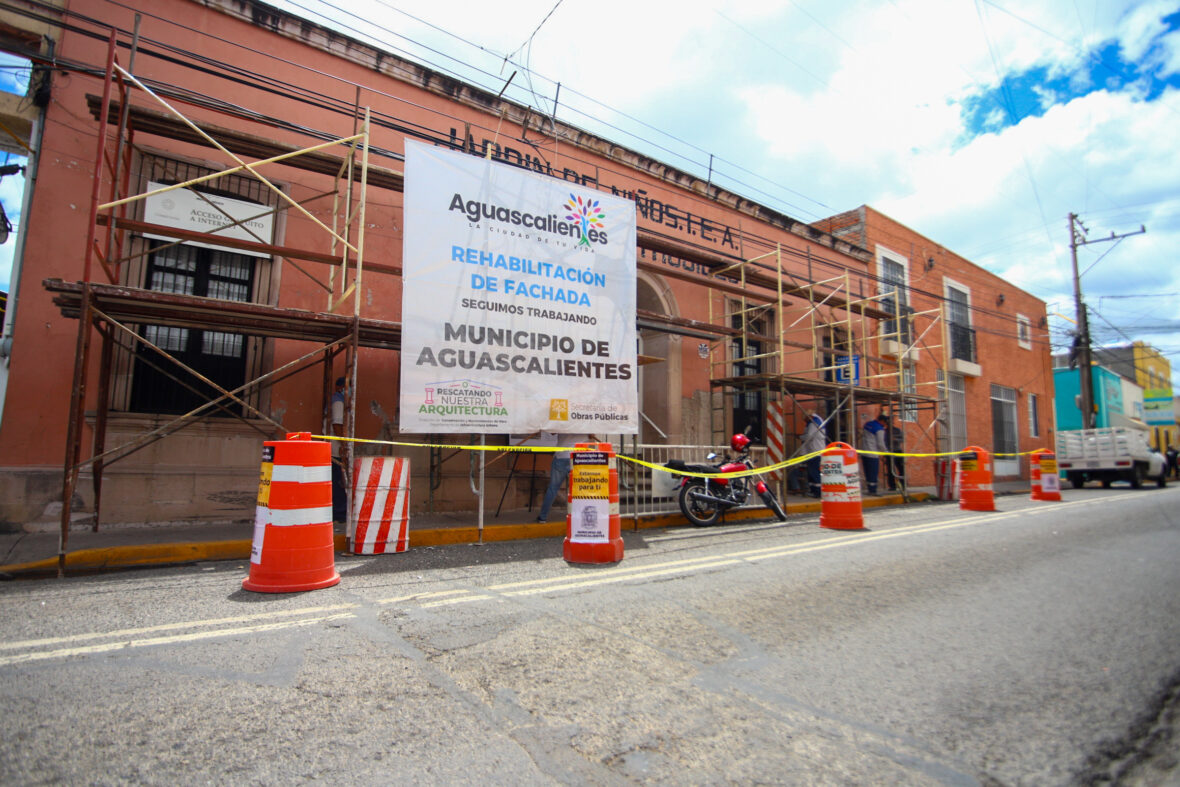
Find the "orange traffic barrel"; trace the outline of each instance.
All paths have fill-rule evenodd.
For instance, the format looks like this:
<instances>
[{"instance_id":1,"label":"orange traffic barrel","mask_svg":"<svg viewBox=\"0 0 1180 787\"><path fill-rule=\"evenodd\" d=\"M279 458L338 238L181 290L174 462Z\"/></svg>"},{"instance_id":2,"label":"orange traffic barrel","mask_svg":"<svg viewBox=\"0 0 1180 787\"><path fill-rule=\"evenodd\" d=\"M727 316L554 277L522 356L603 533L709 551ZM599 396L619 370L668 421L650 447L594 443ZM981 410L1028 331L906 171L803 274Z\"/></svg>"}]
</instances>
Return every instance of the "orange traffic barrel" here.
<instances>
[{"instance_id":1,"label":"orange traffic barrel","mask_svg":"<svg viewBox=\"0 0 1180 787\"><path fill-rule=\"evenodd\" d=\"M281 593L319 589L337 584L341 579L334 566L334 543L332 517L331 450L327 442L311 440L309 432L289 433L284 441L265 441L264 446L249 575L241 584L244 589L258 592Z\"/></svg>"},{"instance_id":2,"label":"orange traffic barrel","mask_svg":"<svg viewBox=\"0 0 1180 787\"><path fill-rule=\"evenodd\" d=\"M828 529L857 530L865 529L860 484L860 474L857 452L851 445L841 442L835 442L829 444L821 455L820 467L821 479L821 507L820 526Z\"/></svg>"},{"instance_id":3,"label":"orange traffic barrel","mask_svg":"<svg viewBox=\"0 0 1180 787\"><path fill-rule=\"evenodd\" d=\"M350 551L354 554L381 554L405 552L408 548L410 459L401 457L379 457L368 456L355 458L352 480L352 506L347 539Z\"/></svg>"},{"instance_id":4,"label":"orange traffic barrel","mask_svg":"<svg viewBox=\"0 0 1180 787\"><path fill-rule=\"evenodd\" d=\"M979 446L968 446L957 459L960 491L960 509L975 511L995 511L993 480L993 468L990 454Z\"/></svg>"},{"instance_id":5,"label":"orange traffic barrel","mask_svg":"<svg viewBox=\"0 0 1180 787\"><path fill-rule=\"evenodd\" d=\"M623 558L624 548L620 530L620 514L618 484L617 459L611 443L578 443L571 455L571 471L569 481L569 505L567 515L567 534L563 543L563 557L567 562L600 564L618 562Z\"/></svg>"},{"instance_id":6,"label":"orange traffic barrel","mask_svg":"<svg viewBox=\"0 0 1180 787\"><path fill-rule=\"evenodd\" d=\"M1057 461L1054 453L1046 449L1042 449L1033 453L1030 460L1031 494L1031 500L1054 501L1061 501L1060 484Z\"/></svg>"}]
</instances>

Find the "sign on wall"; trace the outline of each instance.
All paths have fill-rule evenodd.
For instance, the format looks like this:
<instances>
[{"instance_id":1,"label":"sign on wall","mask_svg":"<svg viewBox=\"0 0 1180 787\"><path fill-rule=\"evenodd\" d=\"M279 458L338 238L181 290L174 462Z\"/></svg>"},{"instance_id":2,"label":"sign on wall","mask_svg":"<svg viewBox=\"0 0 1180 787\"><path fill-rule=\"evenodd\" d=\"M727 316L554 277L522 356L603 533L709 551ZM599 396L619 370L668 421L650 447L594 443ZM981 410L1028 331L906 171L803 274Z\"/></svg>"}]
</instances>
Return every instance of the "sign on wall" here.
<instances>
[{"instance_id":1,"label":"sign on wall","mask_svg":"<svg viewBox=\"0 0 1180 787\"><path fill-rule=\"evenodd\" d=\"M1176 421L1173 405L1173 391L1169 388L1161 389L1145 389L1144 394L1144 420L1147 424L1156 425L1174 425Z\"/></svg>"},{"instance_id":2,"label":"sign on wall","mask_svg":"<svg viewBox=\"0 0 1180 787\"><path fill-rule=\"evenodd\" d=\"M187 189L175 189L159 194L151 194L145 198L144 221L185 230L213 234L235 239L264 243L272 243L274 217L272 209L264 205L217 195L203 194L199 195ZM269 257L263 252L230 248L234 253L252 256ZM186 240L185 244L214 249L225 248L215 244ZM166 240L174 240L172 236L144 233L145 237ZM149 192L164 188L165 184L148 182Z\"/></svg>"},{"instance_id":3,"label":"sign on wall","mask_svg":"<svg viewBox=\"0 0 1180 787\"><path fill-rule=\"evenodd\" d=\"M635 302L636 288L636 226L634 203L502 164L406 140L400 426L404 432L530 433L539 430L576 433L631 434L638 432Z\"/></svg>"}]
</instances>

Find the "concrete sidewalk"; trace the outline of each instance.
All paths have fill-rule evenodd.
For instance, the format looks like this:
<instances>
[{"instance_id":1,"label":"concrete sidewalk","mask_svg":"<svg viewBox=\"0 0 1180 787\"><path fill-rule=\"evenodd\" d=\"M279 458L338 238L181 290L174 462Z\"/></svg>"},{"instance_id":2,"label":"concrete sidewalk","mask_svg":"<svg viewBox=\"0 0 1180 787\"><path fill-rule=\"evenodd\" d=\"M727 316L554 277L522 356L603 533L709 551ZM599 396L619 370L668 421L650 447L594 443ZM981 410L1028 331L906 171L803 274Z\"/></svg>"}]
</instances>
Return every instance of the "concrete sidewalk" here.
<instances>
[{"instance_id":1,"label":"concrete sidewalk","mask_svg":"<svg viewBox=\"0 0 1180 787\"><path fill-rule=\"evenodd\" d=\"M168 523L137 527L101 526L97 533L88 525L76 524L69 531L65 554L66 574L215 560L248 560L254 534L252 521L218 523ZM57 529L43 527L32 532L0 532L0 579L56 575L60 564L59 546L60 534ZM409 539L410 548L475 543L481 542L477 512L411 515ZM498 518L486 512L482 541L488 542L535 538L558 538L566 535L566 525L563 513L549 523L534 523L534 513L522 509L502 512ZM904 505L937 500L933 488L910 489L908 494L890 493L863 499L864 508ZM623 531L688 525L680 514L633 517L624 515L620 524ZM788 498L786 508L788 515L819 514L821 505L819 500ZM764 508L747 507L728 512L725 522L767 519L770 513ZM996 482L995 495L1030 494L1028 481ZM345 534L338 529L335 535L336 551L343 552L347 547Z\"/></svg>"}]
</instances>

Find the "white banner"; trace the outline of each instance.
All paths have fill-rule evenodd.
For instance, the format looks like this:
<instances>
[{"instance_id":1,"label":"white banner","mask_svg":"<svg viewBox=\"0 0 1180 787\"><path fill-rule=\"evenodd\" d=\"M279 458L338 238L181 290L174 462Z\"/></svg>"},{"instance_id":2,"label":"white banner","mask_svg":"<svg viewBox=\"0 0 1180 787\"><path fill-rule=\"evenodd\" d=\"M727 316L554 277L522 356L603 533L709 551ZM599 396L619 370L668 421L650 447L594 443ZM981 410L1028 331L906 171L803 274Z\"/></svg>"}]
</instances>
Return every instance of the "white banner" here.
<instances>
[{"instance_id":1,"label":"white banner","mask_svg":"<svg viewBox=\"0 0 1180 787\"><path fill-rule=\"evenodd\" d=\"M198 195L187 189L174 189L166 192L145 197L144 221L185 230L214 234L229 238L264 243L273 243L273 210L264 205L216 195ZM185 240L185 244L213 249L224 249L239 254L262 257L269 257L266 253L219 246L215 244ZM145 233L146 237L165 240L176 240L173 236ZM148 192L164 188L164 184L149 181Z\"/></svg>"},{"instance_id":2,"label":"white banner","mask_svg":"<svg viewBox=\"0 0 1180 787\"><path fill-rule=\"evenodd\" d=\"M573 433L632 434L638 431L636 304L636 227L634 202L506 165L406 140L400 425L404 432L531 433L538 430Z\"/></svg>"}]
</instances>

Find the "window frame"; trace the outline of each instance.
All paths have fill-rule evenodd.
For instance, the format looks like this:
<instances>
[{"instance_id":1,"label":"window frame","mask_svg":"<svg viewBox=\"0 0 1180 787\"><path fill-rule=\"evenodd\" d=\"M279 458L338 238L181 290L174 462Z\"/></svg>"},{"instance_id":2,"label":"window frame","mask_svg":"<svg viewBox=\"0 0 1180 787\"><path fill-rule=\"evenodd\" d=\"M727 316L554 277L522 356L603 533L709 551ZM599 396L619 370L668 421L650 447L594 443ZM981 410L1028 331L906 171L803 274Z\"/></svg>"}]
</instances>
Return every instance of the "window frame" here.
<instances>
[{"instance_id":1,"label":"window frame","mask_svg":"<svg viewBox=\"0 0 1180 787\"><path fill-rule=\"evenodd\" d=\"M1032 350L1031 321L1026 315L1018 313L1016 316L1017 328L1017 342L1019 347L1029 350Z\"/></svg>"},{"instance_id":2,"label":"window frame","mask_svg":"<svg viewBox=\"0 0 1180 787\"><path fill-rule=\"evenodd\" d=\"M989 397L992 413L992 442L995 454L1018 454L1020 443L1018 421L1018 396L1017 389L990 382ZM997 421L997 403L1004 411L1002 420Z\"/></svg>"},{"instance_id":3,"label":"window frame","mask_svg":"<svg viewBox=\"0 0 1180 787\"><path fill-rule=\"evenodd\" d=\"M910 262L908 257L878 243L875 250L878 285L878 294L883 296L881 303L883 310L890 311L886 302L889 293L896 293L898 312L901 316L902 327L886 327L886 332L899 335L905 344L913 343L911 321L908 315L912 312L910 276ZM893 281L887 274L887 267L889 263L899 266L901 270L901 282ZM889 326L894 320L884 320L881 326Z\"/></svg>"}]
</instances>

